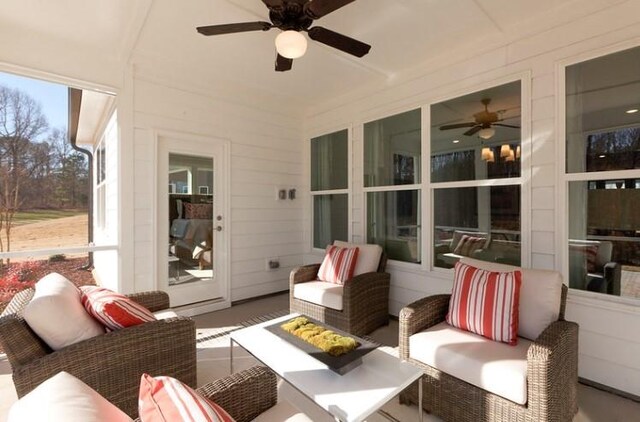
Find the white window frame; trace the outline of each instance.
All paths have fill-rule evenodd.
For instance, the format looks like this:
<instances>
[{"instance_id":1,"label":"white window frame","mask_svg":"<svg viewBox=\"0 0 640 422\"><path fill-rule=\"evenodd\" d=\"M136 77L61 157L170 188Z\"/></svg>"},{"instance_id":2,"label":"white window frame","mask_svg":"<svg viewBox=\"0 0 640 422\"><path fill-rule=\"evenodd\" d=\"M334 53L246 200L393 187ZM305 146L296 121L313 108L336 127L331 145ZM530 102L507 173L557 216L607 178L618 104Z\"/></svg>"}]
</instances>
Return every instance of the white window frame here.
<instances>
[{"instance_id":1,"label":"white window frame","mask_svg":"<svg viewBox=\"0 0 640 422\"><path fill-rule=\"evenodd\" d=\"M561 223L556 240L557 259L560 263L561 270L565 285L569 285L569 256L568 252L569 244L569 182L610 180L615 179L640 179L640 169L603 171L599 172L582 172L568 173L566 163L567 155L566 140L566 68L572 65L581 63L633 48L640 47L640 40L636 39L599 49L589 51L560 61L556 63L556 99L557 117L556 128L558 141L556 150L558 159L557 166L558 206L557 221ZM607 302L613 305L612 309L617 309L621 306L632 305L631 309L636 309L640 304L640 299L605 294L570 288L569 292L571 299L587 304L593 304L597 306ZM599 130L588 133L599 133L603 131Z\"/></svg>"},{"instance_id":2,"label":"white window frame","mask_svg":"<svg viewBox=\"0 0 640 422\"><path fill-rule=\"evenodd\" d=\"M438 189L473 187L509 186L520 185L520 208L521 267L530 267L531 241L530 209L531 199L531 177L532 173L531 164L532 148L531 125L531 71L526 71L485 82L435 99L425 106L427 111L423 117L423 124L429 129L424 131L423 158L426 186L428 190L427 201L423 203L427 217L423 222L423 250L428 252L427 256L423 256L423 269L444 275L449 274L454 270L434 266L435 262L433 255L434 215L433 203L434 191ZM521 166L520 177L446 182L431 182L431 137L430 129L431 125L430 114L432 105L491 88L518 81L520 82L521 96Z\"/></svg>"},{"instance_id":3,"label":"white window frame","mask_svg":"<svg viewBox=\"0 0 640 422\"><path fill-rule=\"evenodd\" d=\"M322 255L326 250L314 247L314 223L315 219L314 212L314 202L315 196L347 194L347 205L348 209L347 222L347 238L350 243L352 240L352 229L353 221L352 210L353 206L352 199L352 180L353 162L352 158L353 154L353 125L343 125L343 126L321 131L307 138L306 149L306 156L309 161L307 180L309 196L310 222L309 246L311 251ZM314 191L311 188L311 164L312 160L311 153L311 143L313 139L342 131L347 130L347 188L341 189Z\"/></svg>"},{"instance_id":4,"label":"white window frame","mask_svg":"<svg viewBox=\"0 0 640 422\"><path fill-rule=\"evenodd\" d=\"M96 152L94 156L94 169L96 185L95 186L95 193L96 197L95 202L95 211L97 223L96 226L103 231L107 227L106 220L106 167L107 167L106 163L107 157L106 158L105 138L104 133L96 147ZM101 180L101 170L104 170L104 176ZM104 161L104 169L102 162Z\"/></svg>"},{"instance_id":5,"label":"white window frame","mask_svg":"<svg viewBox=\"0 0 640 422\"><path fill-rule=\"evenodd\" d=\"M418 263L389 259L389 264L393 267L399 268L410 271L424 268L424 242L425 234L424 230L425 224L424 216L425 202L424 188L425 184L425 173L430 165L425 160L425 112L425 106L417 105L413 105L399 109L390 110L383 114L368 119L361 123L361 131L362 137L361 141L362 185L362 235L366 243L369 243L368 232L368 211L367 206L369 193L384 192L394 192L416 190L419 192L419 197L417 213L420 217L420 221L417 228L419 233L418 256L421 262ZM420 183L403 185L365 186L364 167L365 146L364 131L364 126L368 123L420 109L421 115L421 125L420 129L421 133L421 161L418 171L420 171Z\"/></svg>"}]
</instances>

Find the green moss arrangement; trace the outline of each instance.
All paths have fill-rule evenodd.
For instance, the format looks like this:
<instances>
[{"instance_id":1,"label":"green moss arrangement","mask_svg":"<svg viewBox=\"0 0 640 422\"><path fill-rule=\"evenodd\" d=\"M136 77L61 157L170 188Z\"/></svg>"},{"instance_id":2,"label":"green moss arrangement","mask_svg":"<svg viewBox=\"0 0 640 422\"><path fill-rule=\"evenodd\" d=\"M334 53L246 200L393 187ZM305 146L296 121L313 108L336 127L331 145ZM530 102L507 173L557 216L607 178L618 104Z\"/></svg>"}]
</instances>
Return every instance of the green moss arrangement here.
<instances>
[{"instance_id":1,"label":"green moss arrangement","mask_svg":"<svg viewBox=\"0 0 640 422\"><path fill-rule=\"evenodd\" d=\"M343 336L310 322L304 317L298 317L281 325L281 328L322 350L332 356L341 356L356 348L359 344L352 338Z\"/></svg>"}]
</instances>

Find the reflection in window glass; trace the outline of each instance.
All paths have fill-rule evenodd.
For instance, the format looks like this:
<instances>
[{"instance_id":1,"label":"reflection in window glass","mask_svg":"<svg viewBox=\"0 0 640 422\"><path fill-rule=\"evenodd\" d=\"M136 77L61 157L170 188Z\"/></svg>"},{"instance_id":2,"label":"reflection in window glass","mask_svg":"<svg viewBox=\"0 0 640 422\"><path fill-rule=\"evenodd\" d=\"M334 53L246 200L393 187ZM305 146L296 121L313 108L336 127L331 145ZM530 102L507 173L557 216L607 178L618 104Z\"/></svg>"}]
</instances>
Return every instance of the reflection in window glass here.
<instances>
[{"instance_id":1,"label":"reflection in window glass","mask_svg":"<svg viewBox=\"0 0 640 422\"><path fill-rule=\"evenodd\" d=\"M348 241L348 194L336 194L332 195L317 195L313 197L313 247L323 249L336 240Z\"/></svg>"},{"instance_id":2,"label":"reflection in window glass","mask_svg":"<svg viewBox=\"0 0 640 422\"><path fill-rule=\"evenodd\" d=\"M364 179L365 187L416 184L420 183L421 153L421 109L414 110L364 124Z\"/></svg>"},{"instance_id":3,"label":"reflection in window glass","mask_svg":"<svg viewBox=\"0 0 640 422\"><path fill-rule=\"evenodd\" d=\"M521 82L517 81L431 105L431 182L441 182L520 177L521 135Z\"/></svg>"},{"instance_id":4,"label":"reflection in window glass","mask_svg":"<svg viewBox=\"0 0 640 422\"><path fill-rule=\"evenodd\" d=\"M348 132L346 129L334 133L318 137L311 139L311 191L320 191L338 189L346 189L348 185Z\"/></svg>"},{"instance_id":5,"label":"reflection in window glass","mask_svg":"<svg viewBox=\"0 0 640 422\"><path fill-rule=\"evenodd\" d=\"M569 173L619 170L640 168L640 112L636 111L640 108L640 47L627 50L566 67L566 166Z\"/></svg>"},{"instance_id":6,"label":"reflection in window glass","mask_svg":"<svg viewBox=\"0 0 640 422\"><path fill-rule=\"evenodd\" d=\"M571 288L614 295L640 298L640 211L640 179L580 181L569 183L569 239L568 243L569 269L569 284Z\"/></svg>"},{"instance_id":7,"label":"reflection in window glass","mask_svg":"<svg viewBox=\"0 0 640 422\"><path fill-rule=\"evenodd\" d=\"M487 261L519 266L521 261L520 196L520 185L511 185L507 186L477 187L434 189L434 267L451 268L461 257L466 256Z\"/></svg>"},{"instance_id":8,"label":"reflection in window glass","mask_svg":"<svg viewBox=\"0 0 640 422\"><path fill-rule=\"evenodd\" d=\"M420 263L420 190L403 190L401 191L371 192L367 193L367 237L368 243L376 243L382 246L389 259L415 263Z\"/></svg>"}]
</instances>

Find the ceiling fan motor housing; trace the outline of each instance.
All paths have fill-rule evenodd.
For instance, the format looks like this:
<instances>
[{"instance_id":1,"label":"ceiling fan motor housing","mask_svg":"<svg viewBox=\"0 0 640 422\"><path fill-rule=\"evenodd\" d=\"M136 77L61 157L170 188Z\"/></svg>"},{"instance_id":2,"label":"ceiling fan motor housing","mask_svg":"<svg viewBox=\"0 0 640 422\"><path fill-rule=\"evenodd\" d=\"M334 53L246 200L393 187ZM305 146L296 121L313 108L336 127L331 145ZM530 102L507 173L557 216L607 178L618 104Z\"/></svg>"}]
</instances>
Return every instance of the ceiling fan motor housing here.
<instances>
[{"instance_id":1,"label":"ceiling fan motor housing","mask_svg":"<svg viewBox=\"0 0 640 422\"><path fill-rule=\"evenodd\" d=\"M313 18L308 15L306 5L307 1L300 2L295 0L291 1L284 0L282 6L270 8L269 17L274 26L284 31L288 30L303 31L307 30L313 22Z\"/></svg>"}]
</instances>

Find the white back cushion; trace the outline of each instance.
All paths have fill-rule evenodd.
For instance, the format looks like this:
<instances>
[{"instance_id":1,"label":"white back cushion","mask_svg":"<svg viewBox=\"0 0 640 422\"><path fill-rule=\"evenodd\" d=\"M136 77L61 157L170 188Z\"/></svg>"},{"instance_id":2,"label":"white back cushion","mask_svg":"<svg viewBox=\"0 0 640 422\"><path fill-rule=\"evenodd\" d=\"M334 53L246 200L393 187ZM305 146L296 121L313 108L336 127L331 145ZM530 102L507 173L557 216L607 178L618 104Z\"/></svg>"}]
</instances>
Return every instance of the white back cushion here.
<instances>
[{"instance_id":1,"label":"white back cushion","mask_svg":"<svg viewBox=\"0 0 640 422\"><path fill-rule=\"evenodd\" d=\"M131 418L84 383L66 372L61 372L47 380L12 405L8 417L8 422L42 421L57 422L132 422Z\"/></svg>"},{"instance_id":2,"label":"white back cushion","mask_svg":"<svg viewBox=\"0 0 640 422\"><path fill-rule=\"evenodd\" d=\"M558 321L562 291L562 277L559 272L555 271L535 269L525 269L518 267L477 260L470 258L463 258L460 262L489 271L511 271L520 270L522 274L522 282L520 291L518 336L534 340L553 322Z\"/></svg>"},{"instance_id":3,"label":"white back cushion","mask_svg":"<svg viewBox=\"0 0 640 422\"><path fill-rule=\"evenodd\" d=\"M355 244L337 240L333 242L335 246L351 248L358 247L359 251L355 269L354 272L354 276L371 272L377 272L377 271L382 253L382 246L375 244Z\"/></svg>"},{"instance_id":4,"label":"white back cushion","mask_svg":"<svg viewBox=\"0 0 640 422\"><path fill-rule=\"evenodd\" d=\"M40 280L36 283L34 296L24 309L23 314L24 319L34 332L54 350L58 350L74 343L105 333L105 328L88 314L81 302L79 289L65 277L57 273L51 273Z\"/></svg>"}]
</instances>

